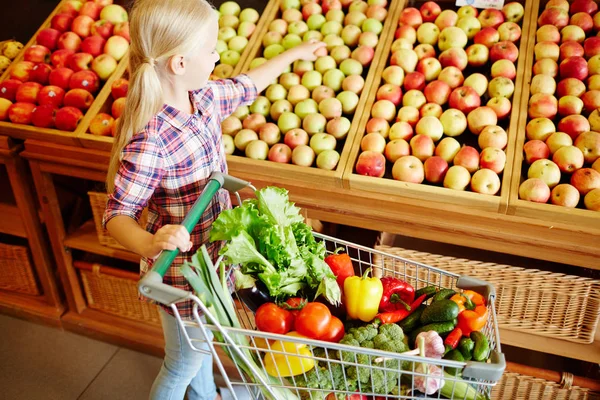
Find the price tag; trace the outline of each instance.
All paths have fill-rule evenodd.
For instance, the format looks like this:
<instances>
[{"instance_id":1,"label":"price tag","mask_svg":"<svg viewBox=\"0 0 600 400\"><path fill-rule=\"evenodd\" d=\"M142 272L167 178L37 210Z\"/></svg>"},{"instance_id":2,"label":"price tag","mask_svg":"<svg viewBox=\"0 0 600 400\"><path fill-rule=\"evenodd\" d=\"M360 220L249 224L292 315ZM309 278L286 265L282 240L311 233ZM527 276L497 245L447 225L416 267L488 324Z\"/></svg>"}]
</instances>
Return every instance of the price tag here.
<instances>
[{"instance_id":1,"label":"price tag","mask_svg":"<svg viewBox=\"0 0 600 400\"><path fill-rule=\"evenodd\" d=\"M456 6L463 6L468 5L472 6L476 8L484 9L489 8L498 9L502 9L504 5L504 0L456 0Z\"/></svg>"}]
</instances>

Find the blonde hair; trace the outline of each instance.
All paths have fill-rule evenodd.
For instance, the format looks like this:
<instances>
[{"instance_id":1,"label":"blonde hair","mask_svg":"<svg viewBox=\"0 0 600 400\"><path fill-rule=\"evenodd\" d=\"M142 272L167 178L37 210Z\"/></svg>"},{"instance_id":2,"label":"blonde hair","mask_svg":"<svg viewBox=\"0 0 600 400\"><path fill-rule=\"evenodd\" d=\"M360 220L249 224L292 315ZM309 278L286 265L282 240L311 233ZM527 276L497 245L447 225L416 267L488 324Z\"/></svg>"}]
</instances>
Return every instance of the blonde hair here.
<instances>
[{"instance_id":1,"label":"blonde hair","mask_svg":"<svg viewBox=\"0 0 600 400\"><path fill-rule=\"evenodd\" d=\"M163 97L160 76L166 69L166 61L171 57L178 54L185 55L191 54L194 50L204 45L207 37L206 31L210 24L210 18L216 18L216 10L205 0L136 0L132 9L130 25L131 44L129 51L129 67L130 77L125 109L119 121L117 132L111 155L106 184L109 194L114 190L114 180L120 164L122 151L134 134L142 130L163 105Z\"/></svg>"}]
</instances>

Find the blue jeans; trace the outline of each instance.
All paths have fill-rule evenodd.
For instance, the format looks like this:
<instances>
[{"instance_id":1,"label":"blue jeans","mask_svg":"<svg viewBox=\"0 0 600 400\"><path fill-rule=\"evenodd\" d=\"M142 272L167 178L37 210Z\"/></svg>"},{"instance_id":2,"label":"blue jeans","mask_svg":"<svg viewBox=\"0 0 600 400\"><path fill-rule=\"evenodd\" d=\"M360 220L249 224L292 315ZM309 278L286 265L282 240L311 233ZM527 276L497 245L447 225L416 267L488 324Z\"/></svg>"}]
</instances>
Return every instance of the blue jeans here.
<instances>
[{"instance_id":1,"label":"blue jeans","mask_svg":"<svg viewBox=\"0 0 600 400\"><path fill-rule=\"evenodd\" d=\"M212 356L192 350L187 342L175 317L160 309L160 314L165 340L165 357L160 371L152 387L150 395L150 400L183 400L189 385L188 400L214 400L217 395L216 386L214 382ZM186 328L191 339L205 340L199 328ZM195 342L193 346L208 350L208 345Z\"/></svg>"}]
</instances>

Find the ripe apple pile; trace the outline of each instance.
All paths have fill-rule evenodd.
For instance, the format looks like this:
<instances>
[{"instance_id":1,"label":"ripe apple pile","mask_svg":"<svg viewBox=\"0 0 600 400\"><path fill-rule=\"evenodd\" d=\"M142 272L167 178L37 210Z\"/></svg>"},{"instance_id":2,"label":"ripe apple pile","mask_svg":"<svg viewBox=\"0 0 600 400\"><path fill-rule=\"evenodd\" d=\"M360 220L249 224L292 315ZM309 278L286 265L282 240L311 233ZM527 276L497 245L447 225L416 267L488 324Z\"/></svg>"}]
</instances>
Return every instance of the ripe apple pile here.
<instances>
[{"instance_id":1,"label":"ripe apple pile","mask_svg":"<svg viewBox=\"0 0 600 400\"><path fill-rule=\"evenodd\" d=\"M0 121L8 121L18 124L29 124L43 128L55 128L65 131L74 131L86 111L94 101L94 97L101 87L102 83L110 77L116 68L118 61L127 53L129 46L129 34L128 15L124 8L118 5L112 4L112 0L98 0L83 2L76 0L66 0L52 19L49 27L41 30L36 38L36 43L25 50L23 60L12 65L9 74L9 78L0 83Z\"/></svg>"},{"instance_id":2,"label":"ripe apple pile","mask_svg":"<svg viewBox=\"0 0 600 400\"><path fill-rule=\"evenodd\" d=\"M217 51L220 56L220 64L217 65L213 73L213 79L224 78L230 78L233 74L234 68L240 60L241 55L247 45L250 38L254 32L259 18L259 14L254 8L247 8L242 10L238 3L231 1L227 1L221 5L218 11L219 15L219 29L217 47Z\"/></svg>"},{"instance_id":3,"label":"ripe apple pile","mask_svg":"<svg viewBox=\"0 0 600 400\"><path fill-rule=\"evenodd\" d=\"M536 35L535 56L528 108L529 121L526 128L526 142L524 146L523 180L519 189L519 197L524 200L573 207L583 206L588 209L600 211L600 71L600 36L600 16L597 3L592 0L576 0L570 4L565 0L550 0L539 15Z\"/></svg>"},{"instance_id":4,"label":"ripe apple pile","mask_svg":"<svg viewBox=\"0 0 600 400\"><path fill-rule=\"evenodd\" d=\"M387 15L387 0L283 0L280 8L280 17L271 22L262 42L262 57L253 60L249 68L254 68L284 51L311 39L323 40L327 45L314 63L309 61L298 61L274 83L268 87L264 96L260 96L249 108L242 108L224 121L222 127L226 151L231 154L237 151L250 158L312 167L315 163L318 168L332 170L336 168L340 158L339 152L351 127L351 119L356 110L368 70Z\"/></svg>"},{"instance_id":5,"label":"ripe apple pile","mask_svg":"<svg viewBox=\"0 0 600 400\"><path fill-rule=\"evenodd\" d=\"M100 112L92 118L88 130L90 134L101 136L110 136L114 137L116 134L116 130L119 119L125 107L129 82L127 78L123 77L114 81L111 86L111 94L105 105L106 112ZM107 110L109 106L111 110Z\"/></svg>"},{"instance_id":6,"label":"ripe apple pile","mask_svg":"<svg viewBox=\"0 0 600 400\"><path fill-rule=\"evenodd\" d=\"M502 10L487 9L480 12L472 6L464 6L455 11L451 9L442 10L436 2L428 1L418 9L410 7L402 11L392 46L388 65L382 73L382 79L361 144L361 152L354 167L357 174L384 178L388 163L392 165L390 176L397 180L419 184L425 182L457 190L471 190L478 193L494 195L499 192L501 184L499 175L503 172L506 161L507 132L501 127L509 117L516 73L515 64L519 55L518 45L521 35L520 22L524 14L524 7L518 2L507 3Z\"/></svg>"}]
</instances>

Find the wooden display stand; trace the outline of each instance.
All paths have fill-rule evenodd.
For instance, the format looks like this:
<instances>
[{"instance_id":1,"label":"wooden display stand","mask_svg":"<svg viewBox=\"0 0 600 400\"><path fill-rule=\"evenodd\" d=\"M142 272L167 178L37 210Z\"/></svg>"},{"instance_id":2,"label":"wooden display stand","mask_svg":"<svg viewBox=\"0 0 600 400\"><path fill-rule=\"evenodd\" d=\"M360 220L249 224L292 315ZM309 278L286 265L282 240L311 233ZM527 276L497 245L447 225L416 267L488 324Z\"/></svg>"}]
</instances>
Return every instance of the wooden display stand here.
<instances>
[{"instance_id":1,"label":"wooden display stand","mask_svg":"<svg viewBox=\"0 0 600 400\"><path fill-rule=\"evenodd\" d=\"M54 276L53 263L47 248L37 204L33 194L31 182L26 165L18 155L23 146L15 145L8 137L0 137L0 162L6 168L10 183L10 188L4 188L12 191L16 204L0 204L2 215L0 222L0 232L21 238L27 239L34 270L40 287L41 295L35 296L0 290L0 310L5 313L26 319L38 321L53 325L60 326L60 318L64 311L56 280Z\"/></svg>"}]
</instances>

